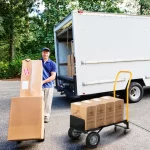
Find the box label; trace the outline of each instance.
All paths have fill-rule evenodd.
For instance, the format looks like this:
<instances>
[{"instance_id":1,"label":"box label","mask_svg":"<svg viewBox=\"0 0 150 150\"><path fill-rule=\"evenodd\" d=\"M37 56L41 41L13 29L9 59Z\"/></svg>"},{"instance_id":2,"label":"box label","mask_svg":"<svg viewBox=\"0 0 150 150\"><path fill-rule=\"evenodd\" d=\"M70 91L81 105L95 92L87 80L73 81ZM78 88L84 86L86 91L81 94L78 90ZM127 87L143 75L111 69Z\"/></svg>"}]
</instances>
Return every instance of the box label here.
<instances>
[{"instance_id":1,"label":"box label","mask_svg":"<svg viewBox=\"0 0 150 150\"><path fill-rule=\"evenodd\" d=\"M27 81L22 81L22 89L28 89L29 82Z\"/></svg>"}]
</instances>

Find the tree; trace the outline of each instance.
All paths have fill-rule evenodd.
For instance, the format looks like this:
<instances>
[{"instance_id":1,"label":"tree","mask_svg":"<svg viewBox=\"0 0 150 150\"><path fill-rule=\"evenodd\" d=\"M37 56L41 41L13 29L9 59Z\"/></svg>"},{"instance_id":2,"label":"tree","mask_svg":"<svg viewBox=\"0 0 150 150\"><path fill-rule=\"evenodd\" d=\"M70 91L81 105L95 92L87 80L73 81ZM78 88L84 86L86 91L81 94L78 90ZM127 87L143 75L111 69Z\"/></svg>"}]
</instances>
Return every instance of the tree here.
<instances>
[{"instance_id":1,"label":"tree","mask_svg":"<svg viewBox=\"0 0 150 150\"><path fill-rule=\"evenodd\" d=\"M150 14L150 0L138 0L139 6L140 7L139 10L140 15L146 15Z\"/></svg>"},{"instance_id":2,"label":"tree","mask_svg":"<svg viewBox=\"0 0 150 150\"><path fill-rule=\"evenodd\" d=\"M8 0L2 0L4 1L0 1L0 16L4 17L3 18L3 22L2 24L5 31L5 36L4 34L3 39L4 43L8 43L5 45L9 46L7 47L8 51L8 57L9 61L12 61L13 58L15 53L15 48L19 46L21 38L22 35L27 33L27 31L28 25L27 27L28 19L28 7L29 9L32 5L34 1L35 0L20 0L22 1L16 0L12 0L6 1Z\"/></svg>"},{"instance_id":3,"label":"tree","mask_svg":"<svg viewBox=\"0 0 150 150\"><path fill-rule=\"evenodd\" d=\"M79 7L83 9L83 10L99 12L107 12L116 13L120 13L122 12L118 6L118 4L122 2L123 1L117 0L98 0L100 1L94 0L79 0Z\"/></svg>"}]
</instances>

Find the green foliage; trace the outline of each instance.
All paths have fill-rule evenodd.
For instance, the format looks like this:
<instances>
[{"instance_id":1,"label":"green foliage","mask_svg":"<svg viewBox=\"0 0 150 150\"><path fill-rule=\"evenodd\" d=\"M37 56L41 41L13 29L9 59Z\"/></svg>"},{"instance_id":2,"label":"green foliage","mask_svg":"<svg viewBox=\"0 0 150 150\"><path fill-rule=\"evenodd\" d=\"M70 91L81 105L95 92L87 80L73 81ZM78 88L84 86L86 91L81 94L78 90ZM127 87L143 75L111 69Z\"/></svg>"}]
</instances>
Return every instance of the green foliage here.
<instances>
[{"instance_id":1,"label":"green foliage","mask_svg":"<svg viewBox=\"0 0 150 150\"><path fill-rule=\"evenodd\" d=\"M121 13L120 9L119 8L117 5L120 1L116 0L99 0L101 1L93 0L79 0L79 7L83 9L84 10L98 12L96 11L101 12L106 12L117 13Z\"/></svg>"},{"instance_id":2,"label":"green foliage","mask_svg":"<svg viewBox=\"0 0 150 150\"><path fill-rule=\"evenodd\" d=\"M38 9L39 3L35 0L10 0L9 2L6 0L2 0L4 1L0 1L0 58L0 78L7 78L16 77L20 76L21 66L21 60L28 58L33 59L39 59L41 56L41 51L42 47L49 47L51 50L51 59L55 61L54 42L54 36L53 30L54 26L66 16L74 9L81 9L89 11L95 11L119 13L121 12L117 6L119 2L118 0L81 0L77 1L69 0L42 0L45 4L45 9L43 13L40 13ZM34 16L28 15L33 11L37 12L37 15Z\"/></svg>"},{"instance_id":3,"label":"green foliage","mask_svg":"<svg viewBox=\"0 0 150 150\"><path fill-rule=\"evenodd\" d=\"M150 0L137 0L139 4L140 7L139 12L141 15L149 15L150 13Z\"/></svg>"}]
</instances>

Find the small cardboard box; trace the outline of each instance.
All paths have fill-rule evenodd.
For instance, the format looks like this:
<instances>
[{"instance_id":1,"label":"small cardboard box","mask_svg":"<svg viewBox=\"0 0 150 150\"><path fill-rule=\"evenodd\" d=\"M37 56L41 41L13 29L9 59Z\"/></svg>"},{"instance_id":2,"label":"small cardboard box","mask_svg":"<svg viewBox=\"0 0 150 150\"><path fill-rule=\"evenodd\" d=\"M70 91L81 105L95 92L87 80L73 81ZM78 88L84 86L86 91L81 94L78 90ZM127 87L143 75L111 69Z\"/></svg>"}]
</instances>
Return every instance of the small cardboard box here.
<instances>
[{"instance_id":1,"label":"small cardboard box","mask_svg":"<svg viewBox=\"0 0 150 150\"><path fill-rule=\"evenodd\" d=\"M106 116L105 125L113 124L115 121L115 104L114 100L110 99L112 98L107 96L105 97L101 97L100 99L106 103Z\"/></svg>"},{"instance_id":2,"label":"small cardboard box","mask_svg":"<svg viewBox=\"0 0 150 150\"><path fill-rule=\"evenodd\" d=\"M39 139L43 139L44 133L44 101L42 97L15 97L17 98L12 98L11 103L10 112L9 123L8 134L8 138L6 138L10 141L17 140L26 140Z\"/></svg>"},{"instance_id":3,"label":"small cardboard box","mask_svg":"<svg viewBox=\"0 0 150 150\"><path fill-rule=\"evenodd\" d=\"M80 110L81 102L74 102L76 103L71 103L71 115L75 116L79 118L81 117L80 114Z\"/></svg>"},{"instance_id":4,"label":"small cardboard box","mask_svg":"<svg viewBox=\"0 0 150 150\"><path fill-rule=\"evenodd\" d=\"M106 97L102 97L100 98L106 100L110 102L114 102L114 121L115 123L123 121L124 113L124 100L122 99L116 98L109 96L104 96Z\"/></svg>"},{"instance_id":5,"label":"small cardboard box","mask_svg":"<svg viewBox=\"0 0 150 150\"><path fill-rule=\"evenodd\" d=\"M75 116L84 120L85 122L85 130L87 130L95 128L95 122L96 108L95 110L96 106L94 105L90 105L87 103L82 102L80 103L72 103L71 106L71 114Z\"/></svg>"},{"instance_id":6,"label":"small cardboard box","mask_svg":"<svg viewBox=\"0 0 150 150\"><path fill-rule=\"evenodd\" d=\"M123 121L124 115L124 100L122 99L117 98L113 97L110 97L111 100L115 102L115 123Z\"/></svg>"},{"instance_id":7,"label":"small cardboard box","mask_svg":"<svg viewBox=\"0 0 150 150\"><path fill-rule=\"evenodd\" d=\"M36 96L42 96L42 70L43 72L42 61L40 60L31 60L28 62L24 60L22 62L22 67L21 80L20 97L33 96L33 97Z\"/></svg>"},{"instance_id":8,"label":"small cardboard box","mask_svg":"<svg viewBox=\"0 0 150 150\"><path fill-rule=\"evenodd\" d=\"M96 128L103 126L105 126L106 112L106 103L105 102L100 100L101 99L96 98L98 99L91 99L91 101L97 105L96 108Z\"/></svg>"}]
</instances>

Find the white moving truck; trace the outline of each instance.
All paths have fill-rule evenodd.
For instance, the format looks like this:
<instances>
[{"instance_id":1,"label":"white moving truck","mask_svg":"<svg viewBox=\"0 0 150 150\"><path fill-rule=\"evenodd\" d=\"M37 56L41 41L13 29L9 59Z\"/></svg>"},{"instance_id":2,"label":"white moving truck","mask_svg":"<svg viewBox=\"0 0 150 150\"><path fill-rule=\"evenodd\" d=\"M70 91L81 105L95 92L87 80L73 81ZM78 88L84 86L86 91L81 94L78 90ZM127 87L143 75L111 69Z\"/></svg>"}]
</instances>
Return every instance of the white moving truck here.
<instances>
[{"instance_id":1,"label":"white moving truck","mask_svg":"<svg viewBox=\"0 0 150 150\"><path fill-rule=\"evenodd\" d=\"M118 71L123 70L127 70L132 72L133 76L132 81L130 87L129 96L130 102L137 102L141 100L143 96L143 86L150 86L150 21L150 17L146 16L135 16L115 14L110 14L90 12L80 11L74 11L54 27L55 52L56 56L57 66L57 73L56 86L58 90L70 97L75 98L80 96L113 91L113 87L115 78ZM75 60L75 67L74 65L75 74L71 77L67 75L67 56L73 54L74 54ZM129 76L125 74L121 74L119 78L117 85L117 91L124 91L127 85ZM71 41L73 41L73 51L71 45Z\"/></svg>"}]
</instances>

